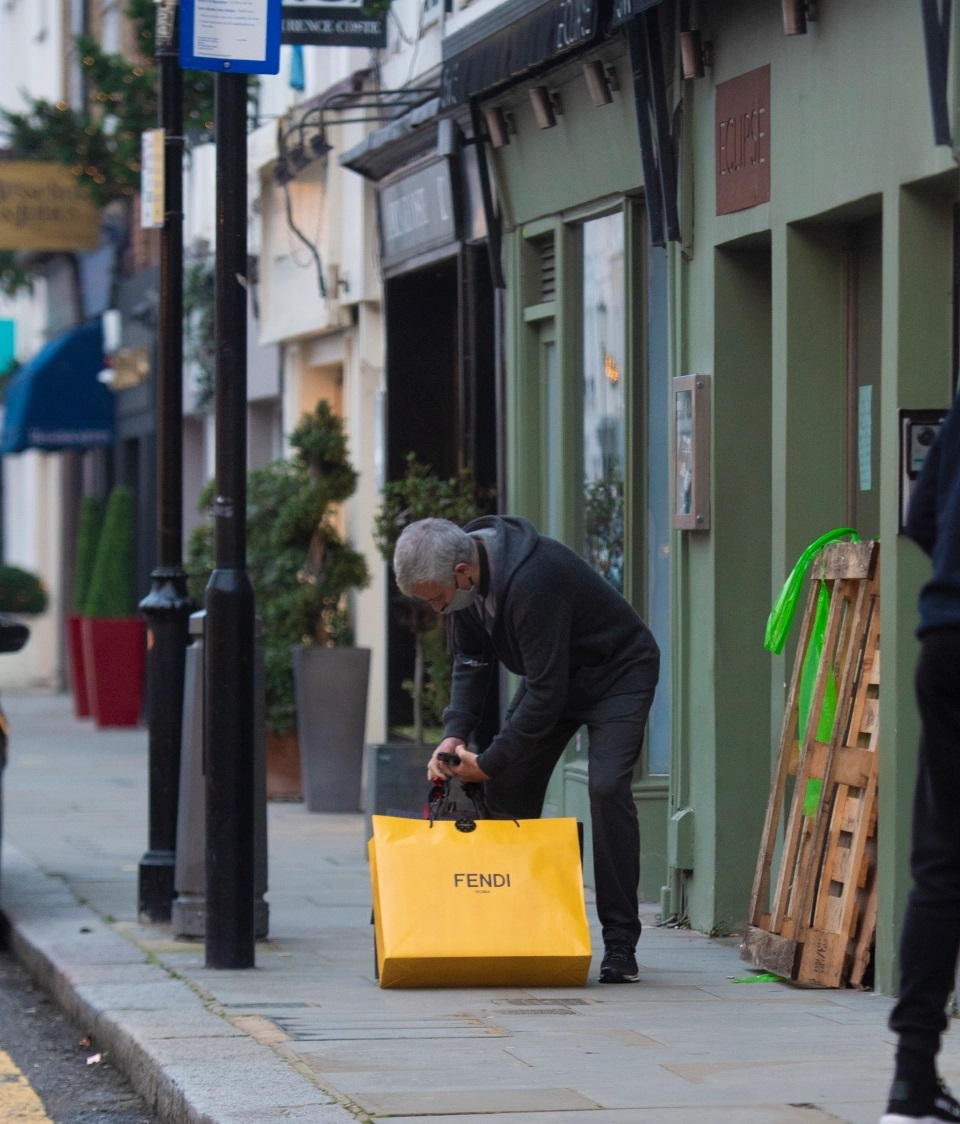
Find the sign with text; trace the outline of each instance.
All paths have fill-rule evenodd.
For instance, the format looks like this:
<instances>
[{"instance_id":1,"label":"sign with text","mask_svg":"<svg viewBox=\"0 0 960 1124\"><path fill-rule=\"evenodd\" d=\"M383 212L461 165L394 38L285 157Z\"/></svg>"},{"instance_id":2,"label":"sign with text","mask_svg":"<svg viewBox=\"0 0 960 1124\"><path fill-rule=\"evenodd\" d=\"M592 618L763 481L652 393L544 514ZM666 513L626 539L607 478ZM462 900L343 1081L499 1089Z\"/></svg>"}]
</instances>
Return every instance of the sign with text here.
<instances>
[{"instance_id":1,"label":"sign with text","mask_svg":"<svg viewBox=\"0 0 960 1124\"><path fill-rule=\"evenodd\" d=\"M660 0L614 0L610 24L611 27L617 27L660 3Z\"/></svg>"},{"instance_id":2,"label":"sign with text","mask_svg":"<svg viewBox=\"0 0 960 1124\"><path fill-rule=\"evenodd\" d=\"M456 240L457 234L449 160L442 158L382 186L378 194L381 240L382 266L388 267Z\"/></svg>"},{"instance_id":3,"label":"sign with text","mask_svg":"<svg viewBox=\"0 0 960 1124\"><path fill-rule=\"evenodd\" d=\"M715 121L716 215L722 215L749 208L770 201L771 172L770 167L770 66L766 65L717 85Z\"/></svg>"},{"instance_id":4,"label":"sign with text","mask_svg":"<svg viewBox=\"0 0 960 1124\"><path fill-rule=\"evenodd\" d=\"M183 0L181 7L180 63L183 68L206 70L224 73L253 73L274 74L279 73L281 0Z\"/></svg>"},{"instance_id":5,"label":"sign with text","mask_svg":"<svg viewBox=\"0 0 960 1124\"><path fill-rule=\"evenodd\" d=\"M320 4L315 0L283 0L281 41L286 44L333 46L355 46L382 49L387 45L386 13L369 14L364 11L364 0L326 0Z\"/></svg>"},{"instance_id":6,"label":"sign with text","mask_svg":"<svg viewBox=\"0 0 960 1124\"><path fill-rule=\"evenodd\" d=\"M140 228L149 229L163 228L165 221L165 129L160 129L144 130L141 136L141 194L140 205L141 211Z\"/></svg>"},{"instance_id":7,"label":"sign with text","mask_svg":"<svg viewBox=\"0 0 960 1124\"><path fill-rule=\"evenodd\" d=\"M508 79L515 78L555 57L584 46L597 35L599 28L599 0L542 0L538 3L501 4L443 40L442 48L441 99L444 107L465 104L474 95Z\"/></svg>"},{"instance_id":8,"label":"sign with text","mask_svg":"<svg viewBox=\"0 0 960 1124\"><path fill-rule=\"evenodd\" d=\"M99 216L90 196L78 179L66 166L58 163L0 161L0 250L69 251L95 249L99 242Z\"/></svg>"}]
</instances>

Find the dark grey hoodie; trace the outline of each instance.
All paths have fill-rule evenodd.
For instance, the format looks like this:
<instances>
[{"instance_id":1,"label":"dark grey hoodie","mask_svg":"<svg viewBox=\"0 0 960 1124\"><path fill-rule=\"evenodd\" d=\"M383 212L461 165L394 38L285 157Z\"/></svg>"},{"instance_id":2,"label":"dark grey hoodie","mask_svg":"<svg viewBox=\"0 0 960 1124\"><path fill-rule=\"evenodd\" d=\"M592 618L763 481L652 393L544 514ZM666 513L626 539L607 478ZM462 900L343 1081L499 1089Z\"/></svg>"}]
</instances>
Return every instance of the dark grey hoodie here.
<instances>
[{"instance_id":1,"label":"dark grey hoodie","mask_svg":"<svg viewBox=\"0 0 960 1124\"><path fill-rule=\"evenodd\" d=\"M628 601L571 549L539 533L527 520L518 517L488 516L469 523L466 532L494 531L492 584L496 610L491 636L485 632L479 614L470 608L453 614L454 662L450 705L444 714L445 735L468 740L477 726L496 660L523 679L508 718L493 742L479 757L478 766L491 777L536 751L539 742L563 715L579 715L607 696L656 687L659 670L659 651L652 634Z\"/></svg>"},{"instance_id":2,"label":"dark grey hoodie","mask_svg":"<svg viewBox=\"0 0 960 1124\"><path fill-rule=\"evenodd\" d=\"M960 628L960 398L953 404L927 457L910 499L906 532L932 559L932 576L922 588L919 599L920 622L916 631L920 637L934 630Z\"/></svg>"}]
</instances>

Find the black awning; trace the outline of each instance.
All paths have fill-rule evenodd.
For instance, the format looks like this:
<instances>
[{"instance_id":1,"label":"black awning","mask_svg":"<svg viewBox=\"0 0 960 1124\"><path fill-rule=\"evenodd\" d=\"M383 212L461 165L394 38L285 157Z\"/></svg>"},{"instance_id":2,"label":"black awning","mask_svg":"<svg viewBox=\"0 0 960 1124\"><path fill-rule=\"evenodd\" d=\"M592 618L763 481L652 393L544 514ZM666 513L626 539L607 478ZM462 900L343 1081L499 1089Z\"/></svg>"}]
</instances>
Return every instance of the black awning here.
<instances>
[{"instance_id":1,"label":"black awning","mask_svg":"<svg viewBox=\"0 0 960 1124\"><path fill-rule=\"evenodd\" d=\"M358 144L341 155L338 161L341 165L373 181L379 181L402 166L434 150L437 142L437 116L440 110L439 98L432 98L367 136Z\"/></svg>"},{"instance_id":2,"label":"black awning","mask_svg":"<svg viewBox=\"0 0 960 1124\"><path fill-rule=\"evenodd\" d=\"M614 0L612 16L610 23L611 28L617 27L627 22L634 17L658 5L662 0Z\"/></svg>"},{"instance_id":3,"label":"black awning","mask_svg":"<svg viewBox=\"0 0 960 1124\"><path fill-rule=\"evenodd\" d=\"M444 109L467 103L471 97L484 93L552 59L589 44L599 33L598 11L601 0L516 0L508 4L503 4L444 40L441 88L441 101Z\"/></svg>"}]
</instances>

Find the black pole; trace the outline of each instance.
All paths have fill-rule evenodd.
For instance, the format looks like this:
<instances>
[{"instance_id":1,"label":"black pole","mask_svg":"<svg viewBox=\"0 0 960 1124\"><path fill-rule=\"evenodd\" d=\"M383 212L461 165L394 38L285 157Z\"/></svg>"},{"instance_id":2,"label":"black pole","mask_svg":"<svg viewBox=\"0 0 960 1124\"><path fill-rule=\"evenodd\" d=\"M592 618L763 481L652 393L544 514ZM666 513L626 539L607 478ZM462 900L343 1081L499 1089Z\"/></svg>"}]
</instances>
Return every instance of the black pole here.
<instances>
[{"instance_id":1,"label":"black pole","mask_svg":"<svg viewBox=\"0 0 960 1124\"><path fill-rule=\"evenodd\" d=\"M216 486L214 502L214 568L206 592L205 687L206 861L206 966L222 970L254 967L254 751L253 728L254 657L254 596L246 570L246 250L247 190L246 77L240 74L216 75L216 214L217 230L215 292L216 382Z\"/></svg>"},{"instance_id":2,"label":"black pole","mask_svg":"<svg viewBox=\"0 0 960 1124\"><path fill-rule=\"evenodd\" d=\"M182 413L183 187L182 182L183 122L182 82L177 43L177 3L168 1L158 6L156 51L160 94L159 124L165 131L164 162L165 217L161 235L158 365L156 404L158 535L158 566L151 572L151 592L139 603L149 628L147 667L149 682L149 848L139 863L138 912L145 923L170 921L173 898L185 660L190 604L182 561Z\"/></svg>"}]
</instances>

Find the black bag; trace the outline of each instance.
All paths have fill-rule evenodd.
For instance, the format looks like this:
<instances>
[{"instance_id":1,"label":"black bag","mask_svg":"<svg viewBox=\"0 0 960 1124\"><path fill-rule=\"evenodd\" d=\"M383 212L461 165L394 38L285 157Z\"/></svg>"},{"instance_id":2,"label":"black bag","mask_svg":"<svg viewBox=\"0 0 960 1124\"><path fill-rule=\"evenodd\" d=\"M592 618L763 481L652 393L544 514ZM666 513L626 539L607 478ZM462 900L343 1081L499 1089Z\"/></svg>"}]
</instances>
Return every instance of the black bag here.
<instances>
[{"instance_id":1,"label":"black bag","mask_svg":"<svg viewBox=\"0 0 960 1124\"><path fill-rule=\"evenodd\" d=\"M455 778L451 778L445 781L433 781L424 808L424 819L437 820L485 819L489 817L485 802L482 782L462 782Z\"/></svg>"}]
</instances>

